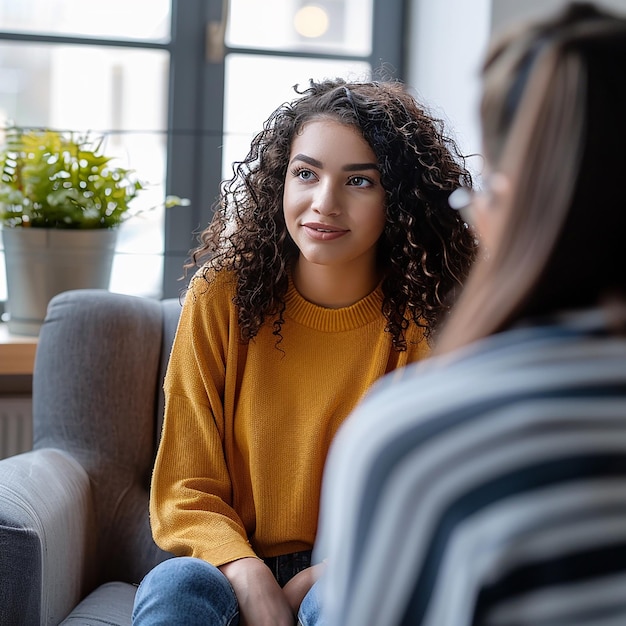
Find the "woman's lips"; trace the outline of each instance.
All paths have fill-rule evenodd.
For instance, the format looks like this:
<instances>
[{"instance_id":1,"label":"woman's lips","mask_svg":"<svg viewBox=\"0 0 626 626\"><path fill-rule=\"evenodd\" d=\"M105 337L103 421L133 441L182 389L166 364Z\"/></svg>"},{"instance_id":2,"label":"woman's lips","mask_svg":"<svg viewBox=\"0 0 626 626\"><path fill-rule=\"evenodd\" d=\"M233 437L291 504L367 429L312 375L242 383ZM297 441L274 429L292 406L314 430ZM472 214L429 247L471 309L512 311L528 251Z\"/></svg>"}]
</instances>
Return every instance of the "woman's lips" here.
<instances>
[{"instance_id":1,"label":"woman's lips","mask_svg":"<svg viewBox=\"0 0 626 626\"><path fill-rule=\"evenodd\" d=\"M304 223L302 226L307 235L313 239L323 241L333 240L342 237L350 231L336 227L319 223Z\"/></svg>"}]
</instances>

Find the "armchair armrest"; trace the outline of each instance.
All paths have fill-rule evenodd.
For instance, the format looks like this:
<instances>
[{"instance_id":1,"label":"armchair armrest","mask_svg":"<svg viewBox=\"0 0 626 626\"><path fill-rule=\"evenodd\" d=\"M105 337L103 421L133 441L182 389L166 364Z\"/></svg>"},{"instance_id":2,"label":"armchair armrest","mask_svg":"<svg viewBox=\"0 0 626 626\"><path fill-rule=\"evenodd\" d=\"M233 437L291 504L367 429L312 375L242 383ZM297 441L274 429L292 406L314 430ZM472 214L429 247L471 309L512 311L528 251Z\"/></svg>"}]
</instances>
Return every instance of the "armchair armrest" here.
<instances>
[{"instance_id":1,"label":"armchair armrest","mask_svg":"<svg viewBox=\"0 0 626 626\"><path fill-rule=\"evenodd\" d=\"M72 609L89 588L94 539L93 508L89 478L82 466L69 455L59 450L49 448L34 451L0 460L0 624L58 624Z\"/></svg>"}]
</instances>

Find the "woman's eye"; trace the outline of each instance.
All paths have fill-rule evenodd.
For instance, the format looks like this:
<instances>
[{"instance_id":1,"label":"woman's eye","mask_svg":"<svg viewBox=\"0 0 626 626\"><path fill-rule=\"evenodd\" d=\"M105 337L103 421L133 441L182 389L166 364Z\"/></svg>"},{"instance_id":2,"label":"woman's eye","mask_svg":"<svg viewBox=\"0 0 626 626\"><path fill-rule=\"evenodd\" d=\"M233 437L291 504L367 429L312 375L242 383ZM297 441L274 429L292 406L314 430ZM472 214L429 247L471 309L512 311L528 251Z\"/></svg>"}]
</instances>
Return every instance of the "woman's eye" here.
<instances>
[{"instance_id":1,"label":"woman's eye","mask_svg":"<svg viewBox=\"0 0 626 626\"><path fill-rule=\"evenodd\" d=\"M297 172L297 176L302 180L304 181L308 181L312 179L313 178L313 174L310 170L302 169Z\"/></svg>"},{"instance_id":2,"label":"woman's eye","mask_svg":"<svg viewBox=\"0 0 626 626\"><path fill-rule=\"evenodd\" d=\"M350 179L350 183L352 186L363 187L371 186L372 182L367 178L359 176L355 176Z\"/></svg>"}]
</instances>

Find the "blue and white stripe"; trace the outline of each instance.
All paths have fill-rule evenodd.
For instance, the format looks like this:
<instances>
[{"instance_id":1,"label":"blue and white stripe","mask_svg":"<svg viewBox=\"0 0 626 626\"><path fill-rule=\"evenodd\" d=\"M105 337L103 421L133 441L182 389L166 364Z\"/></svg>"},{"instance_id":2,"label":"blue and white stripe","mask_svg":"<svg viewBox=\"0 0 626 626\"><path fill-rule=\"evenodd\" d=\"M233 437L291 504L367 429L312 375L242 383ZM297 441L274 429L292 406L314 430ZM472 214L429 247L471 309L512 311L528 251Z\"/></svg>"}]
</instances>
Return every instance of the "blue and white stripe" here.
<instances>
[{"instance_id":1,"label":"blue and white stripe","mask_svg":"<svg viewBox=\"0 0 626 626\"><path fill-rule=\"evenodd\" d=\"M626 339L605 334L593 315L555 325L517 329L488 339L477 348L403 368L381 381L340 430L332 447L326 470L316 557L328 559L323 596L331 626L461 626L473 624L553 626L626 624Z\"/></svg>"}]
</instances>

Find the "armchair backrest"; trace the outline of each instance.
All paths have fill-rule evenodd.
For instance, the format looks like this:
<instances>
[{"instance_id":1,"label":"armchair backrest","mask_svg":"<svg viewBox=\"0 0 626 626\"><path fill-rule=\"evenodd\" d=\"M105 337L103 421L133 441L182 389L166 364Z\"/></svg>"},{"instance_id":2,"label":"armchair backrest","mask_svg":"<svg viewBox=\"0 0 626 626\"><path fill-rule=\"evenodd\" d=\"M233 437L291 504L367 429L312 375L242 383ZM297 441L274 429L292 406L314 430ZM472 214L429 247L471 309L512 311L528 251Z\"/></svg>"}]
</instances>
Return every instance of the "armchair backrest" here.
<instances>
[{"instance_id":1,"label":"armchair backrest","mask_svg":"<svg viewBox=\"0 0 626 626\"><path fill-rule=\"evenodd\" d=\"M85 468L92 486L93 501L92 505L95 545L87 547L94 559L93 584L114 580L137 582L155 565L169 556L154 544L149 527L148 510L149 483L163 412L162 382L181 307L177 299L160 301L113 293L103 290L78 290L61 293L49 303L46 320L40 332L33 379L33 414L34 448L56 448L68 452Z\"/></svg>"}]
</instances>

